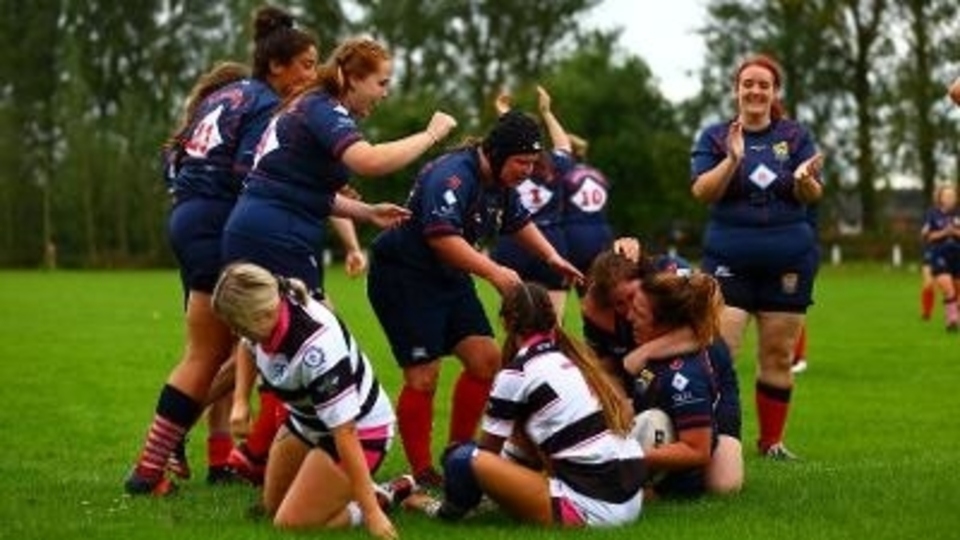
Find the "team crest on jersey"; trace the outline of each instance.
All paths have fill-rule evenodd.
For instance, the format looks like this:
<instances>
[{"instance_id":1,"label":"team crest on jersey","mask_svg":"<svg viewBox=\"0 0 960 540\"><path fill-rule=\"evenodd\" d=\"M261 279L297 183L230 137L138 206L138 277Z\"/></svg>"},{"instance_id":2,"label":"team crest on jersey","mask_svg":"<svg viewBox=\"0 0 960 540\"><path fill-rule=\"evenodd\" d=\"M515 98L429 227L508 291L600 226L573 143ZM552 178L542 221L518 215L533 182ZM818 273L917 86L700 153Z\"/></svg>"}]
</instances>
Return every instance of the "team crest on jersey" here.
<instances>
[{"instance_id":1,"label":"team crest on jersey","mask_svg":"<svg viewBox=\"0 0 960 540\"><path fill-rule=\"evenodd\" d=\"M672 361L669 367L674 371L678 371L682 369L684 364L683 360L679 358L677 358Z\"/></svg>"},{"instance_id":2,"label":"team crest on jersey","mask_svg":"<svg viewBox=\"0 0 960 540\"><path fill-rule=\"evenodd\" d=\"M323 351L315 348L311 348L304 354L303 361L305 365L311 368L316 368L320 366L323 362L325 357Z\"/></svg>"},{"instance_id":3,"label":"team crest on jersey","mask_svg":"<svg viewBox=\"0 0 960 540\"><path fill-rule=\"evenodd\" d=\"M460 180L458 176L454 175L446 178L445 184L449 190L455 190L459 188L462 183L461 178Z\"/></svg>"},{"instance_id":4,"label":"team crest on jersey","mask_svg":"<svg viewBox=\"0 0 960 540\"><path fill-rule=\"evenodd\" d=\"M799 278L797 273L786 273L781 276L781 285L782 291L786 294L795 294L797 291Z\"/></svg>"},{"instance_id":5,"label":"team crest on jersey","mask_svg":"<svg viewBox=\"0 0 960 540\"><path fill-rule=\"evenodd\" d=\"M676 373L671 381L671 385L678 391L682 391L686 388L690 381L680 373Z\"/></svg>"},{"instance_id":6,"label":"team crest on jersey","mask_svg":"<svg viewBox=\"0 0 960 540\"><path fill-rule=\"evenodd\" d=\"M772 149L775 157L778 161L784 162L789 159L789 145L787 141L782 141L773 145Z\"/></svg>"},{"instance_id":7,"label":"team crest on jersey","mask_svg":"<svg viewBox=\"0 0 960 540\"><path fill-rule=\"evenodd\" d=\"M647 368L643 368L637 377L636 382L637 382L638 390L641 394L645 393L649 387L655 377L655 374Z\"/></svg>"},{"instance_id":8,"label":"team crest on jersey","mask_svg":"<svg viewBox=\"0 0 960 540\"><path fill-rule=\"evenodd\" d=\"M753 170L748 177L751 182L762 189L765 189L776 180L776 173L764 164L760 162Z\"/></svg>"}]
</instances>

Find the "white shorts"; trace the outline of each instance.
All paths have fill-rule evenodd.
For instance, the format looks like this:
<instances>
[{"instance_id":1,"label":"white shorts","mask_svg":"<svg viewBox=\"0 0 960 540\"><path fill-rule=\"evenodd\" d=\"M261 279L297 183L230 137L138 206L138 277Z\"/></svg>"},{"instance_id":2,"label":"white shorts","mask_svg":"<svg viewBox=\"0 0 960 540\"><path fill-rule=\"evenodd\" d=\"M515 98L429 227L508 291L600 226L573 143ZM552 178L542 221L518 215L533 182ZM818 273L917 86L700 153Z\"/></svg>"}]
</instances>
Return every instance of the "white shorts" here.
<instances>
[{"instance_id":1,"label":"white shorts","mask_svg":"<svg viewBox=\"0 0 960 540\"><path fill-rule=\"evenodd\" d=\"M556 478L549 478L549 488L551 497L560 506L559 516L560 524L566 526L618 526L635 521L639 516L642 510L643 490L639 489L635 496L623 503L610 503L585 496L574 490L561 480Z\"/></svg>"}]
</instances>

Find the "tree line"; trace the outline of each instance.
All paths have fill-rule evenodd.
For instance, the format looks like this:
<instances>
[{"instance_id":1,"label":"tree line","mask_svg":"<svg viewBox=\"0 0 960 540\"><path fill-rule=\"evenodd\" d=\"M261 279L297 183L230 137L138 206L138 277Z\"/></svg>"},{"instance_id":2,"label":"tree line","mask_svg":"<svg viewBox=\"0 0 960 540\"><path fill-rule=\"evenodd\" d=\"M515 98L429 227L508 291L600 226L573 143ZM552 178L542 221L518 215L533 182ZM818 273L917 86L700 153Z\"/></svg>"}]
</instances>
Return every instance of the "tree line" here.
<instances>
[{"instance_id":1,"label":"tree line","mask_svg":"<svg viewBox=\"0 0 960 540\"><path fill-rule=\"evenodd\" d=\"M394 57L395 76L390 97L363 126L371 140L387 139L422 128L431 110L439 107L459 118L458 136L480 136L493 119L492 99L501 87L511 87L523 109L535 110L534 84L545 84L564 127L591 141L589 159L613 181L611 218L616 229L661 246L679 240L678 230L696 236L707 211L689 196L689 149L703 122L732 115L732 73L739 60L751 52L769 52L781 61L786 73L785 100L789 114L810 126L828 159L827 217L834 197L855 197L862 207L864 228L879 235L890 231L881 206L895 174L919 178L927 200L937 181L954 180L960 164L957 116L944 97L945 85L960 73L960 20L953 0L709 0L706 18L696 26L706 45L701 94L681 104L665 99L646 61L622 49L617 30L586 29L582 22L603 0L365 0L317 2L290 0L281 4L318 36L323 56L348 34L367 33L387 43ZM167 199L161 177L158 150L171 131L185 95L197 76L218 60L248 60L251 12L261 3L250 0L0 0L0 266L38 266L55 251L62 267L154 266L173 263L166 242ZM391 177L353 182L367 200L404 201L416 166Z\"/></svg>"}]
</instances>

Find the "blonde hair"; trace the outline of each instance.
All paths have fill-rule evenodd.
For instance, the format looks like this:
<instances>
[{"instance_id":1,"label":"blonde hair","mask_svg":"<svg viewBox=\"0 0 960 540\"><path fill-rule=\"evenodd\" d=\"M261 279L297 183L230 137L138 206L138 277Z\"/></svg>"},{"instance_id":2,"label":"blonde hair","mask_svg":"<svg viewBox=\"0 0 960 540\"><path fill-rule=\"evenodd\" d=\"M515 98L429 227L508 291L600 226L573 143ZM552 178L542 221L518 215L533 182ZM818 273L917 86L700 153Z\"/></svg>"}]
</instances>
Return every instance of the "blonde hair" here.
<instances>
[{"instance_id":1,"label":"blonde hair","mask_svg":"<svg viewBox=\"0 0 960 540\"><path fill-rule=\"evenodd\" d=\"M624 411L624 404L617 391L603 370L600 363L590 350L575 339L564 332L557 324L557 318L548 292L543 286L533 283L522 283L505 293L500 311L507 334L503 350L503 359L508 360L516 357L518 339L540 333L552 333L560 351L575 364L583 376L587 384L599 401L608 427L614 432L622 436L627 434L630 428L628 416Z\"/></svg>"},{"instance_id":2,"label":"blonde hair","mask_svg":"<svg viewBox=\"0 0 960 540\"><path fill-rule=\"evenodd\" d=\"M276 276L264 268L254 264L241 262L231 264L223 270L215 286L212 296L212 308L230 327L247 336L262 332L265 321L271 320L277 309L282 295L302 305L308 301L309 294L304 283L297 279Z\"/></svg>"}]
</instances>

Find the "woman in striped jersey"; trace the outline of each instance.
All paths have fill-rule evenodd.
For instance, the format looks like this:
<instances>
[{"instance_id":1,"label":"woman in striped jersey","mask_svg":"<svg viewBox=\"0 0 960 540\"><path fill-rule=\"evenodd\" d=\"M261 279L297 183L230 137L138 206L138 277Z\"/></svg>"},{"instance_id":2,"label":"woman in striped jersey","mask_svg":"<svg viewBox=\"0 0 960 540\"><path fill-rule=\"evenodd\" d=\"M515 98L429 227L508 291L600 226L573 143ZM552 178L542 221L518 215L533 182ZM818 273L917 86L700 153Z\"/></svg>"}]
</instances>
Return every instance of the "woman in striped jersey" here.
<instances>
[{"instance_id":1,"label":"woman in striped jersey","mask_svg":"<svg viewBox=\"0 0 960 540\"><path fill-rule=\"evenodd\" d=\"M365 524L370 533L380 538L397 538L396 529L378 504L371 476L383 461L393 435L395 416L388 397L374 375L371 364L343 323L325 306L311 297L303 281L275 276L261 266L241 262L226 267L213 292L213 309L238 335L250 343L263 383L283 399L290 413L287 421L276 437L267 462L262 503L279 528L329 528Z\"/></svg>"},{"instance_id":2,"label":"woman in striped jersey","mask_svg":"<svg viewBox=\"0 0 960 540\"><path fill-rule=\"evenodd\" d=\"M639 516L642 504L643 454L638 442L627 437L630 419L594 357L559 328L547 290L536 284L521 283L505 295L500 314L507 333L503 358L508 360L496 377L482 425L480 444L468 443L449 450L446 455L444 501L439 510L440 517L457 517L477 505L483 493L516 518L543 525L578 526L610 526L631 522Z\"/></svg>"}]
</instances>

